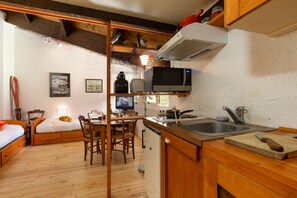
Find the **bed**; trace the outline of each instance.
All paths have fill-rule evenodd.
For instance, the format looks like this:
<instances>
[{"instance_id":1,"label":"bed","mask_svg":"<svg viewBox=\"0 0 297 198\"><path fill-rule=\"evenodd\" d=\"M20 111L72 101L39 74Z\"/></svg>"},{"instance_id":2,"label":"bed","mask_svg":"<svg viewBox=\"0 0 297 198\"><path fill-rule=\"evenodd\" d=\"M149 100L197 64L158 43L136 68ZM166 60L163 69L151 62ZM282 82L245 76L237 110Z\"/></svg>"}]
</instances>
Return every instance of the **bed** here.
<instances>
[{"instance_id":1,"label":"bed","mask_svg":"<svg viewBox=\"0 0 297 198\"><path fill-rule=\"evenodd\" d=\"M4 120L6 124L3 127L0 131L0 167L1 167L5 164L13 157L24 147L26 146L26 135L27 125L25 122L14 120Z\"/></svg>"},{"instance_id":2,"label":"bed","mask_svg":"<svg viewBox=\"0 0 297 198\"><path fill-rule=\"evenodd\" d=\"M52 144L57 143L63 143L68 142L81 141L83 140L83 136L80 125L78 119L74 119L70 122L66 122L60 121L58 116L53 117L49 118L40 117L35 120L31 125L31 145L35 146L36 145Z\"/></svg>"}]
</instances>

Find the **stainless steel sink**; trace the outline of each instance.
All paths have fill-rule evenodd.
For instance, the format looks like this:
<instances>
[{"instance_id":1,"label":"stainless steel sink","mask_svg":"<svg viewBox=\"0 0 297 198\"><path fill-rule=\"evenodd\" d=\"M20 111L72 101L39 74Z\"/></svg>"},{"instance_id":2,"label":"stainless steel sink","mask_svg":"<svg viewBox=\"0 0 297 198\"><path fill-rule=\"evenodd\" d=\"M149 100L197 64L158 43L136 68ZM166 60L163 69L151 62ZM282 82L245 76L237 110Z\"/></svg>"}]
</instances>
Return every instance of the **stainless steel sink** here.
<instances>
[{"instance_id":1,"label":"stainless steel sink","mask_svg":"<svg viewBox=\"0 0 297 198\"><path fill-rule=\"evenodd\" d=\"M182 127L192 131L197 131L207 133L214 133L229 132L240 131L245 130L250 128L248 127L229 124L217 122L209 122L205 123L197 123L185 125L181 125L184 126Z\"/></svg>"},{"instance_id":2,"label":"stainless steel sink","mask_svg":"<svg viewBox=\"0 0 297 198\"><path fill-rule=\"evenodd\" d=\"M201 122L195 123L181 124L181 127L187 130L199 133L203 135L213 136L217 136L229 134L235 134L244 132L253 131L257 130L257 128L255 127L243 125L229 123L225 123L214 121L209 121L207 122Z\"/></svg>"}]
</instances>

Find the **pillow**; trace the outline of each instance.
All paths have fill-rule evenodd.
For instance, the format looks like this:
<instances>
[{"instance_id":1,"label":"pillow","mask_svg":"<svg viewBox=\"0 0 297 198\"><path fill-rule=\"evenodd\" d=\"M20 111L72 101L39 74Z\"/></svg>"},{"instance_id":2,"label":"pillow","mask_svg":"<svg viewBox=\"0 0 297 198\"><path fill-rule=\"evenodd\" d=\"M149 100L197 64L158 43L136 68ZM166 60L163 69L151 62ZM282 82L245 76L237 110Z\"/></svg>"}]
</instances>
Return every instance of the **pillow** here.
<instances>
[{"instance_id":1,"label":"pillow","mask_svg":"<svg viewBox=\"0 0 297 198\"><path fill-rule=\"evenodd\" d=\"M0 130L2 130L3 126L7 123L4 121L0 121Z\"/></svg>"},{"instance_id":2,"label":"pillow","mask_svg":"<svg viewBox=\"0 0 297 198\"><path fill-rule=\"evenodd\" d=\"M72 118L68 116L62 116L58 119L61 121L67 122L71 122L72 120Z\"/></svg>"}]
</instances>

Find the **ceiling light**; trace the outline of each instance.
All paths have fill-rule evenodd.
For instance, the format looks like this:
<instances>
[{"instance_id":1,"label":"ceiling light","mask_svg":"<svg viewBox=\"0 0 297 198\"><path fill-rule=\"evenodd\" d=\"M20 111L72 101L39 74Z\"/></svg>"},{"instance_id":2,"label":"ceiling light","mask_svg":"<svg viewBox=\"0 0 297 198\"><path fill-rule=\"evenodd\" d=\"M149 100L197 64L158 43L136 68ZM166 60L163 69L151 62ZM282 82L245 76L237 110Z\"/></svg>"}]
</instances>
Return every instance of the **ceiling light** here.
<instances>
[{"instance_id":1,"label":"ceiling light","mask_svg":"<svg viewBox=\"0 0 297 198\"><path fill-rule=\"evenodd\" d=\"M149 55L141 55L140 58L142 65L146 66L148 63Z\"/></svg>"}]
</instances>

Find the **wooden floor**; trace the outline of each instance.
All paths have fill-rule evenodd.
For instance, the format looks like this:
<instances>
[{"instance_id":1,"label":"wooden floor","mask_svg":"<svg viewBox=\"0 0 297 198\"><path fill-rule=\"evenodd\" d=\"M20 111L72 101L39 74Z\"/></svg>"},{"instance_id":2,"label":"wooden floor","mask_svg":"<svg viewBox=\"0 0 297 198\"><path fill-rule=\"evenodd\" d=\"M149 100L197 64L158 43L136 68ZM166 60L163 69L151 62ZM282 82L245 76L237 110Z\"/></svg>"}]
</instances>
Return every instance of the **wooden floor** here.
<instances>
[{"instance_id":1,"label":"wooden floor","mask_svg":"<svg viewBox=\"0 0 297 198\"><path fill-rule=\"evenodd\" d=\"M93 166L89 165L89 155L86 162L83 159L83 142L74 142L72 143L65 143L49 145L33 146L27 146L10 161L0 169L0 198L13 197L36 197L41 198L78 197L89 198L93 197L102 198L106 197L106 166L101 165L101 154L94 154ZM142 155L141 140L137 138L136 143L136 158L134 161L130 152L127 156L127 164L124 164L123 155L122 153L114 151L112 155L112 197L121 197L126 198L130 197L137 198L147 197L144 191L144 175L138 172L138 167Z\"/></svg>"}]
</instances>

